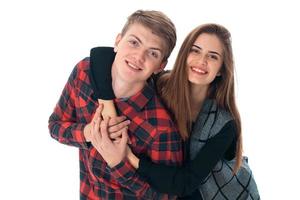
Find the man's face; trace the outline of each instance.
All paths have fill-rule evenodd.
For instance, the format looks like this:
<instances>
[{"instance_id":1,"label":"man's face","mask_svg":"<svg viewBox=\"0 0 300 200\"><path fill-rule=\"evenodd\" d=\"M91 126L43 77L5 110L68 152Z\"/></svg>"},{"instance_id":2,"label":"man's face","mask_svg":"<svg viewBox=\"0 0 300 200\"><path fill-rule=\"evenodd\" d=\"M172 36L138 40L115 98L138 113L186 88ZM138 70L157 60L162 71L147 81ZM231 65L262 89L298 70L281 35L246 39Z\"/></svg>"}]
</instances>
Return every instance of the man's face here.
<instances>
[{"instance_id":1,"label":"man's face","mask_svg":"<svg viewBox=\"0 0 300 200\"><path fill-rule=\"evenodd\" d=\"M115 79L122 79L121 81L125 83L132 84L139 84L144 85L147 79L154 73L161 71L167 62L163 62L164 55L165 51L164 44L163 40L158 36L152 33L152 31L144 26L138 23L133 23L128 29L126 33L122 36L119 34L116 39L115 46L116 57L113 64L113 68L112 72Z\"/></svg>"}]
</instances>

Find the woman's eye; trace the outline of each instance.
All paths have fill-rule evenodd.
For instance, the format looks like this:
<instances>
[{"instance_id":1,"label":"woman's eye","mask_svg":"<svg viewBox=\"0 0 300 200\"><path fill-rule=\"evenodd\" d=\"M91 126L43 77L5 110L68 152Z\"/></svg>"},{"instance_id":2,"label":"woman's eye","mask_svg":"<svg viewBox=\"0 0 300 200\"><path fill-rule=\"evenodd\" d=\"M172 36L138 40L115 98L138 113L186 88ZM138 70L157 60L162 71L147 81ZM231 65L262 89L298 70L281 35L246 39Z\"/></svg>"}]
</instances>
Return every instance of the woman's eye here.
<instances>
[{"instance_id":1,"label":"woman's eye","mask_svg":"<svg viewBox=\"0 0 300 200\"><path fill-rule=\"evenodd\" d=\"M200 53L199 49L193 48L192 47L190 51L194 53Z\"/></svg>"},{"instance_id":2,"label":"woman's eye","mask_svg":"<svg viewBox=\"0 0 300 200\"><path fill-rule=\"evenodd\" d=\"M218 57L215 55L209 55L209 58L214 60L218 60Z\"/></svg>"}]
</instances>

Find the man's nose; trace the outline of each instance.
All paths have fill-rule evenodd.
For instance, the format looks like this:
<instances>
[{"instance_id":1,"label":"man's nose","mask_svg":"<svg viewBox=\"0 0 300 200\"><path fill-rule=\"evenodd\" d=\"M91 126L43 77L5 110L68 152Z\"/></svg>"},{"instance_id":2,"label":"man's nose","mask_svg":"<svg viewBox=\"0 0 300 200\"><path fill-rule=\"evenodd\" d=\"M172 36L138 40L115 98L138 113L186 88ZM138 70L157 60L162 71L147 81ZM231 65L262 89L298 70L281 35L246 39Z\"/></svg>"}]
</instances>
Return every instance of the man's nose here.
<instances>
[{"instance_id":1,"label":"man's nose","mask_svg":"<svg viewBox=\"0 0 300 200\"><path fill-rule=\"evenodd\" d=\"M137 62L142 63L146 62L145 61L145 59L146 51L141 49L138 49L135 54Z\"/></svg>"}]
</instances>

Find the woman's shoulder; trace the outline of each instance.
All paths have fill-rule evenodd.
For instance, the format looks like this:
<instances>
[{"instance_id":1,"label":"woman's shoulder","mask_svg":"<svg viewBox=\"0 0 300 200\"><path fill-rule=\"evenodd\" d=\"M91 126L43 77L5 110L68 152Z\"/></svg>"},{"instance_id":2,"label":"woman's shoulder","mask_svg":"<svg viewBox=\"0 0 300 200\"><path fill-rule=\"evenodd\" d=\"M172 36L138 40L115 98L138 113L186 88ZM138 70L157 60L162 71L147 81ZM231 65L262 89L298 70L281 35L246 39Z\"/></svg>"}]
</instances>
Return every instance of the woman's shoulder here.
<instances>
[{"instance_id":1,"label":"woman's shoulder","mask_svg":"<svg viewBox=\"0 0 300 200\"><path fill-rule=\"evenodd\" d=\"M198 115L198 119L201 115L206 115L206 116L210 115L214 115L216 119L214 120L225 120L226 118L226 122L228 120L234 119L233 118L230 112L224 108L219 105L218 104L215 99L206 99L203 104L202 107L202 108Z\"/></svg>"},{"instance_id":2,"label":"woman's shoulder","mask_svg":"<svg viewBox=\"0 0 300 200\"><path fill-rule=\"evenodd\" d=\"M233 121L233 117L232 117L231 113L224 109L219 106L218 105L215 100L209 99L208 99L203 103L202 108L198 115L197 119L194 126L192 135L194 134L200 136L204 139L205 138L207 139L219 133L228 122Z\"/></svg>"}]
</instances>

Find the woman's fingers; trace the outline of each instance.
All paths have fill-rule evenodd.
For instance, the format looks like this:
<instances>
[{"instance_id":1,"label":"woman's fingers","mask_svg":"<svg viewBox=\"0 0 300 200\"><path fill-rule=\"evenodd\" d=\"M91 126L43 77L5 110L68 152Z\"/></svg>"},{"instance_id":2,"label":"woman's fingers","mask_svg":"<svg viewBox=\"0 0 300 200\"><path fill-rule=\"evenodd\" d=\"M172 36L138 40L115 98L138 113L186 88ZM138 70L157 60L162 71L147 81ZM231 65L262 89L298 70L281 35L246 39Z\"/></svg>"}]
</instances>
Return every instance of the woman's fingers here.
<instances>
[{"instance_id":1,"label":"woman's fingers","mask_svg":"<svg viewBox=\"0 0 300 200\"><path fill-rule=\"evenodd\" d=\"M114 132L109 132L109 137L112 139L116 139L122 136L122 132L125 131L127 131L128 127L127 126L123 127L121 130Z\"/></svg>"},{"instance_id":2,"label":"woman's fingers","mask_svg":"<svg viewBox=\"0 0 300 200\"><path fill-rule=\"evenodd\" d=\"M126 121L126 117L124 116L119 116L115 117L111 117L109 121L109 127L116 125L124 121L125 119Z\"/></svg>"},{"instance_id":3,"label":"woman's fingers","mask_svg":"<svg viewBox=\"0 0 300 200\"><path fill-rule=\"evenodd\" d=\"M125 120L121 121L118 123L114 123L115 124L114 125L110 125L110 124L114 124L112 123L109 123L109 125L108 131L110 133L116 132L121 130L125 127L126 127L130 124L130 120L127 120L123 121ZM109 121L114 120L114 118L113 118ZM115 120L114 122L116 122Z\"/></svg>"}]
</instances>

